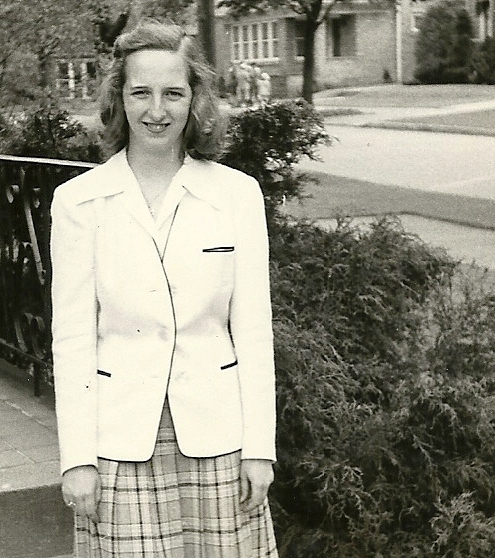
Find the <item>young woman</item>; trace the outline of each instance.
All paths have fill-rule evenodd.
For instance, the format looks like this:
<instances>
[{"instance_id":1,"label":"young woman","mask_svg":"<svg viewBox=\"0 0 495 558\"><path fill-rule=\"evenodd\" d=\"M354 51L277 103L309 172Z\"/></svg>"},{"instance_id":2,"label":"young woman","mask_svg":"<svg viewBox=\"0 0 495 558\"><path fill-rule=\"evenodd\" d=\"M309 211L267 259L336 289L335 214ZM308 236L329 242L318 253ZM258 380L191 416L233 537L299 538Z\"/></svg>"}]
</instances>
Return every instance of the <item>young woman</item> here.
<instances>
[{"instance_id":1,"label":"young woman","mask_svg":"<svg viewBox=\"0 0 495 558\"><path fill-rule=\"evenodd\" d=\"M113 66L105 86L101 113L107 138L115 153L106 163L56 188L52 209L53 325L53 353L64 501L76 512L76 555L94 558L256 558L277 556L267 497L275 454L275 393L268 269L268 244L262 194L255 179L212 161L221 147L221 122L212 88L212 76L191 38L178 26L146 21L116 41Z\"/></svg>"}]
</instances>

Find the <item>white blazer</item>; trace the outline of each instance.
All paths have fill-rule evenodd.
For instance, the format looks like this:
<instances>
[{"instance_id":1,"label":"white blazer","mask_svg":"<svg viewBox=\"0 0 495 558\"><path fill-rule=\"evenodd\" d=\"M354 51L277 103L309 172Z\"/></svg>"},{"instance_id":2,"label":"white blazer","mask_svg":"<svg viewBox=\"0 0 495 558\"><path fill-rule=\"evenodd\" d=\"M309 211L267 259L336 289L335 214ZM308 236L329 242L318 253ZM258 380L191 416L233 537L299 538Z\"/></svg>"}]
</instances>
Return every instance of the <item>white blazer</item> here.
<instances>
[{"instance_id":1,"label":"white blazer","mask_svg":"<svg viewBox=\"0 0 495 558\"><path fill-rule=\"evenodd\" d=\"M123 150L104 164L56 188L52 208L51 253L52 257L53 349L56 402L62 471L82 464L97 464L97 457L127 461L146 461L153 453L165 398L168 398L180 450L184 455L199 457L219 455L241 449L243 458L275 459L275 392L268 262L268 244L262 194L254 178L220 164L187 159L169 187L168 205L154 222Z\"/></svg>"}]
</instances>

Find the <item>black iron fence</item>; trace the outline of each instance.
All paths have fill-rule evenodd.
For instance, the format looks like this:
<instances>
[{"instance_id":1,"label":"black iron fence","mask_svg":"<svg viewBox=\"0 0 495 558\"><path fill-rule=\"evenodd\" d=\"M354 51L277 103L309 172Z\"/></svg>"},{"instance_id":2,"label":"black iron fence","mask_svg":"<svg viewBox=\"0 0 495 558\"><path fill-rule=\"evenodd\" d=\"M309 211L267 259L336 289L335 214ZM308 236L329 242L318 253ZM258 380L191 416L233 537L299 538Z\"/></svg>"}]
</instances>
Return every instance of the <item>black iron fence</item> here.
<instances>
[{"instance_id":1,"label":"black iron fence","mask_svg":"<svg viewBox=\"0 0 495 558\"><path fill-rule=\"evenodd\" d=\"M50 263L49 252L50 206L54 190L61 183L96 166L89 163L0 155L0 355L32 372L35 394L39 395L41 383L44 379L51 382L50 324L51 315L50 296Z\"/></svg>"}]
</instances>

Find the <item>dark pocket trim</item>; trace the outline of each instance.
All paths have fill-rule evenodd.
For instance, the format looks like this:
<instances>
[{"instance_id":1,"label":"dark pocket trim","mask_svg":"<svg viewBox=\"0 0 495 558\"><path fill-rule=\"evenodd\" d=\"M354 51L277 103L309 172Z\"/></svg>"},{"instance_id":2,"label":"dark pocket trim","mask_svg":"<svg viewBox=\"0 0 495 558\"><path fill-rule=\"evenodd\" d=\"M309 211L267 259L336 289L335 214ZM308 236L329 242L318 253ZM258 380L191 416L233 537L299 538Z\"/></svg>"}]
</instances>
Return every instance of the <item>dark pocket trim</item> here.
<instances>
[{"instance_id":1,"label":"dark pocket trim","mask_svg":"<svg viewBox=\"0 0 495 558\"><path fill-rule=\"evenodd\" d=\"M204 248L202 251L205 253L217 253L232 252L236 249L235 248L234 246L218 246L220 247Z\"/></svg>"},{"instance_id":2,"label":"dark pocket trim","mask_svg":"<svg viewBox=\"0 0 495 558\"><path fill-rule=\"evenodd\" d=\"M111 377L112 375L111 373L101 370L97 370L97 374L100 375L107 377Z\"/></svg>"},{"instance_id":3,"label":"dark pocket trim","mask_svg":"<svg viewBox=\"0 0 495 558\"><path fill-rule=\"evenodd\" d=\"M221 366L220 368L221 370L225 370L235 366L239 363L238 362L236 359L235 361L229 364Z\"/></svg>"}]
</instances>

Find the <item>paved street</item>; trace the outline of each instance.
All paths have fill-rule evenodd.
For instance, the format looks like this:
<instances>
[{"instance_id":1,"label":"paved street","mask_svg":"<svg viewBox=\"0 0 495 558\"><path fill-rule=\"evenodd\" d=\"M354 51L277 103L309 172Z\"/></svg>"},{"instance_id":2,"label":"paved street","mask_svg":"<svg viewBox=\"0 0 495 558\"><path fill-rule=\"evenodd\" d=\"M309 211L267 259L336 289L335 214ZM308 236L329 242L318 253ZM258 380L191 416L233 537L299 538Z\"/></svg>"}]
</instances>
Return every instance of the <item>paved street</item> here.
<instances>
[{"instance_id":1,"label":"paved street","mask_svg":"<svg viewBox=\"0 0 495 558\"><path fill-rule=\"evenodd\" d=\"M320 149L324 163L306 161L301 164L301 168L307 170L316 170L334 175L368 181L376 183L495 199L495 137L383 129L377 128L333 125L328 119L327 131L338 139L332 146Z\"/></svg>"},{"instance_id":2,"label":"paved street","mask_svg":"<svg viewBox=\"0 0 495 558\"><path fill-rule=\"evenodd\" d=\"M444 194L453 194L480 199L495 200L495 130L490 123L495 117L495 102L489 98L472 98L468 104L466 97L480 92L474 89L455 88L450 91L453 95L438 105L435 100L436 92L447 95L450 88L431 89L425 93L413 88L397 88L396 92L407 94L408 98L394 97L394 88L364 89L355 95L324 99L324 104L358 109L359 115L339 115L325 119L328 134L336 138L332 146L319 149L324 162L303 161L300 166L302 170L318 171L353 181ZM400 218L405 229L418 235L428 243L444 247L455 257L467 262L475 261L483 267L495 269L495 232L409 215ZM451 129L459 133L439 133L431 130ZM418 124L431 131L417 131ZM462 204L462 198L456 198L455 204ZM321 204L320 215L324 215L324 204ZM482 94L489 94L489 90L483 90ZM407 203L402 210L407 212Z\"/></svg>"}]
</instances>

